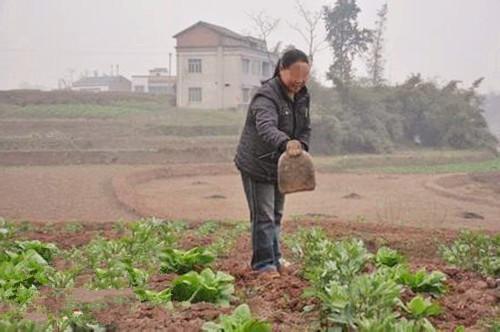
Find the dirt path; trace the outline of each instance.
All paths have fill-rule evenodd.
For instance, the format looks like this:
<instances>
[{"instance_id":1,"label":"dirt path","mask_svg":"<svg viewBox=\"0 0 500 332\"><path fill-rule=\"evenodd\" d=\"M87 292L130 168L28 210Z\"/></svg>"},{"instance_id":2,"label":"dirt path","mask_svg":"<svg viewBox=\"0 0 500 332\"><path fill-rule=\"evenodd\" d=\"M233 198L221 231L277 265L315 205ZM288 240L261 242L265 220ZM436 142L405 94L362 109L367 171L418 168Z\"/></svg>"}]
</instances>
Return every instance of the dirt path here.
<instances>
[{"instance_id":1,"label":"dirt path","mask_svg":"<svg viewBox=\"0 0 500 332\"><path fill-rule=\"evenodd\" d=\"M377 222L427 227L472 228L481 228L500 231L500 206L483 205L479 202L469 202L446 196L428 189L424 184L432 181L438 176L426 175L388 175L366 174L331 174L319 173L317 189L313 192L292 194L287 197L285 205L285 218L290 219L297 215L335 216L344 220ZM174 218L201 219L248 219L248 213L241 186L241 181L237 173L228 175L196 176L158 179L141 184L136 187L139 198L145 204L148 211L154 211L159 216Z\"/></svg>"},{"instance_id":2,"label":"dirt path","mask_svg":"<svg viewBox=\"0 0 500 332\"><path fill-rule=\"evenodd\" d=\"M153 166L99 165L83 166L60 166L0 167L0 215L7 218L40 221L112 221L120 219L131 220L145 214L178 219L248 219L248 213L239 176L230 165L211 165L210 175L204 175L208 170L201 165ZM314 192L294 194L287 197L285 209L285 219L292 219L298 215L335 216L343 220L377 222L427 227L467 228L500 230L500 206L450 197L429 188L426 184L435 183L442 176L426 175L399 175L318 173L318 188ZM132 200L128 206L121 204L113 191L112 178L126 177L162 169L158 177L134 184Z\"/></svg>"},{"instance_id":3,"label":"dirt path","mask_svg":"<svg viewBox=\"0 0 500 332\"><path fill-rule=\"evenodd\" d=\"M0 216L20 220L59 222L60 221L115 221L121 218L128 220L138 217L121 206L115 198L111 184L112 177L123 172L128 172L148 167L114 166L37 166L26 167L0 167Z\"/></svg>"}]
</instances>

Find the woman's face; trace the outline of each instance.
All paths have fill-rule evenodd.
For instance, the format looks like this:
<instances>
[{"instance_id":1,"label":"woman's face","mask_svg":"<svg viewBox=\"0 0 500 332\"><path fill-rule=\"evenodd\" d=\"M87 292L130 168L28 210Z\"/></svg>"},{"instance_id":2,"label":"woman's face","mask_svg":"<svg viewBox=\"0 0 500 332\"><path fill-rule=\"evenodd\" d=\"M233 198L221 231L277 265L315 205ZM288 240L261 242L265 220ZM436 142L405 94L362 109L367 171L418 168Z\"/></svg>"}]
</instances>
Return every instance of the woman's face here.
<instances>
[{"instance_id":1,"label":"woman's face","mask_svg":"<svg viewBox=\"0 0 500 332\"><path fill-rule=\"evenodd\" d=\"M304 86L309 78L310 66L307 62L299 61L293 64L289 67L285 69L280 69L280 77L284 84L290 92L295 94L301 90Z\"/></svg>"}]
</instances>

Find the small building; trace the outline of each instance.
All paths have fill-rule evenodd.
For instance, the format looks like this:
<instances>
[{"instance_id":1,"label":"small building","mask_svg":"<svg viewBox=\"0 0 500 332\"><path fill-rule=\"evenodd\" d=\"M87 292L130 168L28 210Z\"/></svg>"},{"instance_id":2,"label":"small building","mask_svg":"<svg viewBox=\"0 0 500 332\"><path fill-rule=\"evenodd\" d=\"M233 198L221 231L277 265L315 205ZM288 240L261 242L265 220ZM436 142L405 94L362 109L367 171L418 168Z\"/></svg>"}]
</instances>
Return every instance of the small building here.
<instances>
[{"instance_id":1,"label":"small building","mask_svg":"<svg viewBox=\"0 0 500 332\"><path fill-rule=\"evenodd\" d=\"M135 92L142 93L159 94L175 96L176 90L176 76L171 76L166 68L154 68L149 71L149 75L132 75L132 91Z\"/></svg>"},{"instance_id":2,"label":"small building","mask_svg":"<svg viewBox=\"0 0 500 332\"><path fill-rule=\"evenodd\" d=\"M272 76L274 66L277 61L278 57L267 50L266 43L262 40L242 35L220 26L201 21L174 35L176 39L177 69L177 106L192 108L217 109L239 108L247 106L256 89L261 85L261 81Z\"/></svg>"},{"instance_id":3,"label":"small building","mask_svg":"<svg viewBox=\"0 0 500 332\"><path fill-rule=\"evenodd\" d=\"M93 92L114 91L131 92L131 81L124 77L120 75L112 76L99 76L96 74L92 76L83 77L73 83L71 89L77 91L89 91Z\"/></svg>"}]
</instances>

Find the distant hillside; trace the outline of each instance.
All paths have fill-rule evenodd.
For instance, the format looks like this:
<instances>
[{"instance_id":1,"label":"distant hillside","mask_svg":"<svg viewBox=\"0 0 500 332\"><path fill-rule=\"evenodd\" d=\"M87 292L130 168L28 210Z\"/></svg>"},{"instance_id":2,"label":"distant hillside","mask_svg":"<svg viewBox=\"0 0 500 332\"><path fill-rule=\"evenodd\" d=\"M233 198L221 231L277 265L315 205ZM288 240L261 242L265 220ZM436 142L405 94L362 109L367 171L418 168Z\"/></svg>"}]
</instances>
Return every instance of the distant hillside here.
<instances>
[{"instance_id":1,"label":"distant hillside","mask_svg":"<svg viewBox=\"0 0 500 332\"><path fill-rule=\"evenodd\" d=\"M108 105L116 103L131 102L149 102L166 103L170 100L168 96L147 94L143 93L123 92L101 92L97 93L93 92L57 90L50 91L30 90L0 90L0 104L24 106L31 105L44 105L67 104L89 104Z\"/></svg>"},{"instance_id":2,"label":"distant hillside","mask_svg":"<svg viewBox=\"0 0 500 332\"><path fill-rule=\"evenodd\" d=\"M485 116L487 120L492 131L500 138L500 94L491 94L487 96L485 106Z\"/></svg>"}]
</instances>

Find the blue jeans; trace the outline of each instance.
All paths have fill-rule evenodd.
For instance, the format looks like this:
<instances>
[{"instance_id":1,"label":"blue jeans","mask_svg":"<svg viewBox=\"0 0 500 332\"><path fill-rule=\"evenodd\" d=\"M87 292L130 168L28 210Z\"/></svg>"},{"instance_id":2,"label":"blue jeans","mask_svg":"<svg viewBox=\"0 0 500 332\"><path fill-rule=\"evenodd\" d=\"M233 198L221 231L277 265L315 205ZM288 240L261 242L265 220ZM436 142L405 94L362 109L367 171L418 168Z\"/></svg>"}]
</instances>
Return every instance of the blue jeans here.
<instances>
[{"instance_id":1,"label":"blue jeans","mask_svg":"<svg viewBox=\"0 0 500 332\"><path fill-rule=\"evenodd\" d=\"M281 221L283 213L285 197L279 190L277 184L269 183L257 182L242 172L241 175L244 189L250 212L252 247L253 252L251 262L252 269L257 270L265 269L273 266L278 268L281 255L279 242L280 238Z\"/></svg>"}]
</instances>

